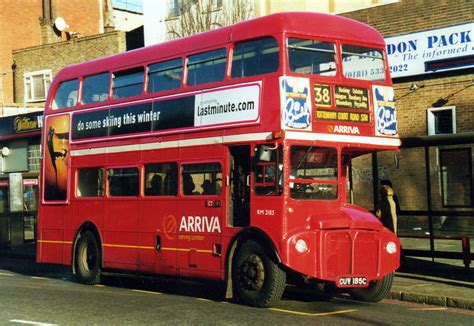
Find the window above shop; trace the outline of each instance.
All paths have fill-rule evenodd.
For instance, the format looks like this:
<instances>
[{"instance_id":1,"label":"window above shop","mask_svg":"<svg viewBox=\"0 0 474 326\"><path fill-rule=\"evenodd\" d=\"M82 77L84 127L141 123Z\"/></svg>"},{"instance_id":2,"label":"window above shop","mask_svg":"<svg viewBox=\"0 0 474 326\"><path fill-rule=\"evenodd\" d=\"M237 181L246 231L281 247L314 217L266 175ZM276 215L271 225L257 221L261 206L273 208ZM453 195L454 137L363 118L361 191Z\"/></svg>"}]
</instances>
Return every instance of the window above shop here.
<instances>
[{"instance_id":1,"label":"window above shop","mask_svg":"<svg viewBox=\"0 0 474 326\"><path fill-rule=\"evenodd\" d=\"M449 107L437 108L432 108L428 109L427 113L428 131L428 135L452 134L456 134L456 111L454 106Z\"/></svg>"},{"instance_id":2,"label":"window above shop","mask_svg":"<svg viewBox=\"0 0 474 326\"><path fill-rule=\"evenodd\" d=\"M51 69L46 69L48 70L43 70L31 72L24 73L24 94L25 102L38 102L45 101L51 82L52 78L52 74Z\"/></svg>"}]
</instances>

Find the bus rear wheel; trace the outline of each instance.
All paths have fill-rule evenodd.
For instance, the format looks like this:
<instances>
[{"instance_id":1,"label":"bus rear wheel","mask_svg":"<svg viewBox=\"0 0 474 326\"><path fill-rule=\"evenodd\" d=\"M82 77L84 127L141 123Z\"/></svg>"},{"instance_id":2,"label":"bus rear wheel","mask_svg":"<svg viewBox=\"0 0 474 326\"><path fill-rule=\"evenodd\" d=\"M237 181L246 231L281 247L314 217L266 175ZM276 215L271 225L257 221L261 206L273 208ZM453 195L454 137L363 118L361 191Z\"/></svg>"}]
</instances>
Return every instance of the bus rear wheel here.
<instances>
[{"instance_id":1,"label":"bus rear wheel","mask_svg":"<svg viewBox=\"0 0 474 326\"><path fill-rule=\"evenodd\" d=\"M246 304L257 307L268 307L279 301L284 291L286 283L286 273L279 268L277 264L270 259L263 248L254 241L246 241L237 254L233 271L233 281L238 297Z\"/></svg>"},{"instance_id":2,"label":"bus rear wheel","mask_svg":"<svg viewBox=\"0 0 474 326\"><path fill-rule=\"evenodd\" d=\"M75 270L78 278L81 283L92 285L100 282L101 271L100 264L101 261L99 248L97 239L93 233L88 230L80 235L77 241L75 256Z\"/></svg>"},{"instance_id":3,"label":"bus rear wheel","mask_svg":"<svg viewBox=\"0 0 474 326\"><path fill-rule=\"evenodd\" d=\"M394 273L386 275L383 279L371 282L368 288L357 288L351 289L350 294L354 299L367 302L378 302L385 298L389 294L393 281Z\"/></svg>"}]
</instances>

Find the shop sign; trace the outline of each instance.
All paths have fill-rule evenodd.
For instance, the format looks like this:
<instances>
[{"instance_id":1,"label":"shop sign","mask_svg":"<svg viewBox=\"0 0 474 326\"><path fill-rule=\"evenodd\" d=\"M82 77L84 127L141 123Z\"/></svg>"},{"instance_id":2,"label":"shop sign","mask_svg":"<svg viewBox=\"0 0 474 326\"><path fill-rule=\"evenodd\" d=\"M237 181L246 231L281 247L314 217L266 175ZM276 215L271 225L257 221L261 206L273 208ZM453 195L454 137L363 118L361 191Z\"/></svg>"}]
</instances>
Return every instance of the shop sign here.
<instances>
[{"instance_id":1,"label":"shop sign","mask_svg":"<svg viewBox=\"0 0 474 326\"><path fill-rule=\"evenodd\" d=\"M392 78L426 74L435 72L469 68L474 67L474 22L465 24L429 30L425 31L386 38L387 52Z\"/></svg>"},{"instance_id":2,"label":"shop sign","mask_svg":"<svg viewBox=\"0 0 474 326\"><path fill-rule=\"evenodd\" d=\"M0 118L0 138L6 138L10 136L14 136L27 133L36 132L40 132L42 128L43 122L43 111L31 113L4 117Z\"/></svg>"}]
</instances>

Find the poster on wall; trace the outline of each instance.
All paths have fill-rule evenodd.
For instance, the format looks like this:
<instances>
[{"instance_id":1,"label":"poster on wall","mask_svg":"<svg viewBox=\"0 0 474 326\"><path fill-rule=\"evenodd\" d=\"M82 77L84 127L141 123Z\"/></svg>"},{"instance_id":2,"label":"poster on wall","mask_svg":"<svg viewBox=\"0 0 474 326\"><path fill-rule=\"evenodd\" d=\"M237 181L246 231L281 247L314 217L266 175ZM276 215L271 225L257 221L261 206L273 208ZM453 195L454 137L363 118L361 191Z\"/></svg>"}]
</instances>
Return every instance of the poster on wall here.
<instances>
[{"instance_id":1,"label":"poster on wall","mask_svg":"<svg viewBox=\"0 0 474 326\"><path fill-rule=\"evenodd\" d=\"M392 87L381 86L373 85L373 91L374 113L376 125L376 135L394 136L398 134L397 127L397 123L396 110L394 104L394 92Z\"/></svg>"},{"instance_id":2,"label":"poster on wall","mask_svg":"<svg viewBox=\"0 0 474 326\"><path fill-rule=\"evenodd\" d=\"M45 126L46 126L44 137L45 137L44 171L44 200L49 201L55 201L64 202L67 198L67 172L69 152L69 115L61 115L47 118Z\"/></svg>"},{"instance_id":3,"label":"poster on wall","mask_svg":"<svg viewBox=\"0 0 474 326\"><path fill-rule=\"evenodd\" d=\"M439 28L386 38L388 61L390 65L390 70L392 78L403 77L445 71L460 69L465 69L474 67L474 61L472 60L474 53L473 41L474 33L474 22L464 24Z\"/></svg>"},{"instance_id":4,"label":"poster on wall","mask_svg":"<svg viewBox=\"0 0 474 326\"><path fill-rule=\"evenodd\" d=\"M311 120L311 100L309 91L310 87L309 79L298 77L280 77L280 92L282 119L281 124L283 129L294 129L311 131L312 127Z\"/></svg>"}]
</instances>

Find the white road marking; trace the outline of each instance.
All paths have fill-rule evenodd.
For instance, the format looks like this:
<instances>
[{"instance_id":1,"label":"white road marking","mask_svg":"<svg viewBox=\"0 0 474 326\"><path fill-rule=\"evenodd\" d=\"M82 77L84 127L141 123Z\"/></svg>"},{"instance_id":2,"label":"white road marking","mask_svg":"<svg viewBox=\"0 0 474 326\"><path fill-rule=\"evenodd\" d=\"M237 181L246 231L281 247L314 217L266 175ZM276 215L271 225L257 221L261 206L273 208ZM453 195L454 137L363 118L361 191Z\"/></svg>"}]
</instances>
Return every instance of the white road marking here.
<instances>
[{"instance_id":1,"label":"white road marking","mask_svg":"<svg viewBox=\"0 0 474 326\"><path fill-rule=\"evenodd\" d=\"M12 323L17 323L30 325L47 326L58 326L55 324L46 323L40 322L30 321L24 320L20 320L14 319L9 321Z\"/></svg>"}]
</instances>

